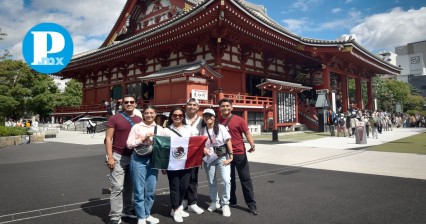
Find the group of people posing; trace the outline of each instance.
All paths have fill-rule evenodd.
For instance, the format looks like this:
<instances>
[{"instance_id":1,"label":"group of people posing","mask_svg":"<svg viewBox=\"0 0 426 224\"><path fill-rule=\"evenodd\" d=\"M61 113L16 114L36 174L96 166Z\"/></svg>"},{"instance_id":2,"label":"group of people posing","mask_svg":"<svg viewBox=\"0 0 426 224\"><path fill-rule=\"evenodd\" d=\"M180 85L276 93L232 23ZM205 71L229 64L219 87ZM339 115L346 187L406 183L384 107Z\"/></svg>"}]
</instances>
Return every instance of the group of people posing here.
<instances>
[{"instance_id":1,"label":"group of people posing","mask_svg":"<svg viewBox=\"0 0 426 224\"><path fill-rule=\"evenodd\" d=\"M221 210L223 216L227 217L231 216L231 207L237 206L235 170L238 172L245 201L252 215L258 215L246 152L245 144L243 140L243 134L250 145L249 153L255 151L255 146L252 136L244 119L232 113L232 101L228 99L223 99L218 102L221 116L217 116L214 110L209 108L203 111L202 116L198 116L199 108L198 99L190 98L185 107L176 107L171 110L165 127L156 124L155 120L157 115L155 107L148 105L143 108L141 117L134 114L136 104L134 96L127 95L122 100L122 111L110 117L107 124L106 138L105 142L107 165L110 170L111 193L110 198L111 209L109 215L111 224L120 223L122 217L138 218L138 224L153 223L159 223L159 219L152 216L151 211L154 203L156 186L159 170L151 167L151 155L142 155L136 152L135 148L153 145L153 135L187 137L203 135L208 137L204 147L204 156L208 157L213 156L213 160L204 160L203 164L209 187L209 194L211 202L207 209L210 212ZM189 212L201 215L205 211L198 205L197 194L199 166L187 169L177 170L160 170L169 180L171 215L175 222L183 222L183 218L189 217ZM223 191L218 191L218 184Z\"/></svg>"}]
</instances>

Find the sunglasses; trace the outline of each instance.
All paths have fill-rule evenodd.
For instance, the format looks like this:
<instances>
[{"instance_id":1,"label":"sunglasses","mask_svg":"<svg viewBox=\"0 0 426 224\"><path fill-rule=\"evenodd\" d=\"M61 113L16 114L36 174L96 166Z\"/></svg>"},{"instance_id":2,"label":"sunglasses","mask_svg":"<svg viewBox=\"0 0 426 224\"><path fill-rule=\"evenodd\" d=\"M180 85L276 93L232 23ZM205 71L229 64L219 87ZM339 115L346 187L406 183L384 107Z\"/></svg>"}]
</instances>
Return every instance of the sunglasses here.
<instances>
[{"instance_id":1,"label":"sunglasses","mask_svg":"<svg viewBox=\"0 0 426 224\"><path fill-rule=\"evenodd\" d=\"M136 102L134 101L123 101L123 104L134 104Z\"/></svg>"},{"instance_id":2,"label":"sunglasses","mask_svg":"<svg viewBox=\"0 0 426 224\"><path fill-rule=\"evenodd\" d=\"M203 114L203 117L213 117L215 115L209 114Z\"/></svg>"},{"instance_id":3,"label":"sunglasses","mask_svg":"<svg viewBox=\"0 0 426 224\"><path fill-rule=\"evenodd\" d=\"M175 118L179 118L177 117L182 118L183 116L183 114L174 114L172 116Z\"/></svg>"}]
</instances>

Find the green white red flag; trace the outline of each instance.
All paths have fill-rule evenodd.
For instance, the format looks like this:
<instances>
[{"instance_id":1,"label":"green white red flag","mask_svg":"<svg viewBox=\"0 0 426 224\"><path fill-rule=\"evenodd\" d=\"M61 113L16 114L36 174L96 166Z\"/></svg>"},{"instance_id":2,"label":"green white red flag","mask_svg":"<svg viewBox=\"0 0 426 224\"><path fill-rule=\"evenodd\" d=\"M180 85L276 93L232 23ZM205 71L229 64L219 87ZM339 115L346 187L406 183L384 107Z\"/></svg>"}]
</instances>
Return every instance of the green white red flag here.
<instances>
[{"instance_id":1,"label":"green white red flag","mask_svg":"<svg viewBox=\"0 0 426 224\"><path fill-rule=\"evenodd\" d=\"M205 136L179 137L175 136L154 136L153 143L153 152L151 162L152 167L157 169L176 170L188 169L189 168L201 166L204 148L207 137Z\"/></svg>"}]
</instances>

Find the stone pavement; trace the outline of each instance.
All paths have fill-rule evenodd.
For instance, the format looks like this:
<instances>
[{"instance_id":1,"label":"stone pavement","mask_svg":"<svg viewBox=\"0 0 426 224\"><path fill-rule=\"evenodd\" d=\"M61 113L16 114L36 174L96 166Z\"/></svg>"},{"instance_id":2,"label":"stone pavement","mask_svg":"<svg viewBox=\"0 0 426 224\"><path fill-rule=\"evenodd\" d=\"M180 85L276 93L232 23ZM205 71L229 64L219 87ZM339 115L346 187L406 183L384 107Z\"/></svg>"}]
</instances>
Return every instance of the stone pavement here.
<instances>
[{"instance_id":1,"label":"stone pavement","mask_svg":"<svg viewBox=\"0 0 426 224\"><path fill-rule=\"evenodd\" d=\"M341 137L328 137L296 143L265 144L261 145L257 144L257 149L255 153L249 155L249 161L280 165L284 165L329 170L381 175L410 178L426 179L426 155L421 155L409 153L398 153L386 152L368 151L368 147L393 141L421 133L426 131L425 128L401 128L381 133L378 139L367 138L367 144L355 144L355 138ZM280 136L281 140L285 140L285 136ZM408 147L403 145L400 147Z\"/></svg>"},{"instance_id":2,"label":"stone pavement","mask_svg":"<svg viewBox=\"0 0 426 224\"><path fill-rule=\"evenodd\" d=\"M252 153L248 153L249 161L272 164L319 169L380 175L421 179L426 179L426 155L420 155L408 153L399 153L368 151L368 147L393 141L421 133L426 131L425 128L396 128L391 131L387 131L380 134L378 139L367 138L367 144L355 144L355 138L343 137L327 137L295 143L279 143L261 141L263 143L256 143L256 152ZM81 132L67 131L61 131L56 138L46 139L46 142L59 142L86 145L103 144L105 133L87 134ZM280 135L279 140L285 140L285 135Z\"/></svg>"}]
</instances>

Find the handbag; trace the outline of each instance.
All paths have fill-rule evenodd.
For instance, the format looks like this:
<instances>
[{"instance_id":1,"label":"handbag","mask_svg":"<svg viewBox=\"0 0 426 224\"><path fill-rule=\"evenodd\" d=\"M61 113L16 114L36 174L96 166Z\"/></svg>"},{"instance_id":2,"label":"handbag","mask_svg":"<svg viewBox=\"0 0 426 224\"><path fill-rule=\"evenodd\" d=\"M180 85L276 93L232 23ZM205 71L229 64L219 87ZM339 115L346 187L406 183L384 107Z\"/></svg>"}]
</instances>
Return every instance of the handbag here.
<instances>
[{"instance_id":1,"label":"handbag","mask_svg":"<svg viewBox=\"0 0 426 224\"><path fill-rule=\"evenodd\" d=\"M153 148L153 144L145 145L147 144L142 144L134 148L135 153L140 156L150 156L152 154ZM157 124L154 129L154 135L157 134Z\"/></svg>"},{"instance_id":2,"label":"handbag","mask_svg":"<svg viewBox=\"0 0 426 224\"><path fill-rule=\"evenodd\" d=\"M214 151L217 156L222 156L226 155L226 154L228 150L227 145L226 144L219 146L215 146L213 147ZM210 140L211 143L212 141L212 140L208 130L207 131L207 127L206 129L207 133Z\"/></svg>"}]
</instances>

